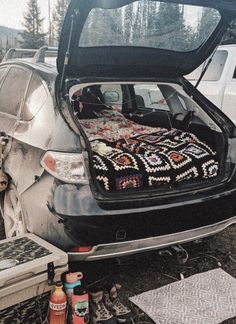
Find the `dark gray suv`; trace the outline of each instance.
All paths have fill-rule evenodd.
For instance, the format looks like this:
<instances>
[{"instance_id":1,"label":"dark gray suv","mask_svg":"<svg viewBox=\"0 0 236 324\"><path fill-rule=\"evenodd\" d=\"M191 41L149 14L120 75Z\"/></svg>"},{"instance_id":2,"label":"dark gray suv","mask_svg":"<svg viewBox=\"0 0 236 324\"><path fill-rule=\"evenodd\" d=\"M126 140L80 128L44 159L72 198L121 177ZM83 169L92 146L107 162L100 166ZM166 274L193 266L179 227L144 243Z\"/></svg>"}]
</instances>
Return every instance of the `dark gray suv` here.
<instances>
[{"instance_id":1,"label":"dark gray suv","mask_svg":"<svg viewBox=\"0 0 236 324\"><path fill-rule=\"evenodd\" d=\"M45 52L52 52L46 46L37 51L11 50L0 66L0 130L8 142L4 150L4 170L9 178L9 185L4 194L2 209L7 237L30 231L68 251L71 260L93 260L130 254L164 247L169 245L193 240L213 234L236 222L236 129L233 123L192 85L184 77L209 57L217 46L236 13L236 3L231 1L176 0L172 1L130 0L71 0L61 34L56 66L46 63ZM161 26L159 14L164 7L167 12L180 7L182 15ZM197 28L196 16L201 17L208 16ZM14 58L14 54L28 56L34 54L33 58Z\"/></svg>"}]
</instances>

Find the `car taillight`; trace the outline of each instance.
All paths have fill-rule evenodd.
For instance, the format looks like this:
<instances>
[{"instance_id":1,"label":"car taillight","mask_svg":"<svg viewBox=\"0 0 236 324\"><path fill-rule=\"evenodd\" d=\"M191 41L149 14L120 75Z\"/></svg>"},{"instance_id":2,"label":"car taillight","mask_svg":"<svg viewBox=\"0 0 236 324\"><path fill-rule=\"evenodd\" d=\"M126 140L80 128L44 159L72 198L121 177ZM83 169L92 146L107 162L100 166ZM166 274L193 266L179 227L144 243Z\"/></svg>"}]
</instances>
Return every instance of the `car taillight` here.
<instances>
[{"instance_id":1,"label":"car taillight","mask_svg":"<svg viewBox=\"0 0 236 324\"><path fill-rule=\"evenodd\" d=\"M75 252L80 253L84 253L89 252L94 248L91 246L77 246L72 248L71 248L70 252L74 252L77 253Z\"/></svg>"},{"instance_id":2,"label":"car taillight","mask_svg":"<svg viewBox=\"0 0 236 324\"><path fill-rule=\"evenodd\" d=\"M67 153L48 151L43 157L41 161L42 167L49 173L55 177L67 183L73 183L88 184L88 179L85 167L84 159L82 154L76 153Z\"/></svg>"}]
</instances>

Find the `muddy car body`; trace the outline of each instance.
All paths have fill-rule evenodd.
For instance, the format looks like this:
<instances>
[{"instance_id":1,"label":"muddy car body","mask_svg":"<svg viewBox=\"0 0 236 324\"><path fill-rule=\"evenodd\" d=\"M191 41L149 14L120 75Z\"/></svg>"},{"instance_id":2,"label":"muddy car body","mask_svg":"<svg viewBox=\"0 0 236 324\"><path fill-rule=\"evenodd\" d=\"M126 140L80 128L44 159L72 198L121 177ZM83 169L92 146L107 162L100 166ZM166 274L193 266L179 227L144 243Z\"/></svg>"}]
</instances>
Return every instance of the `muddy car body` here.
<instances>
[{"instance_id":1,"label":"muddy car body","mask_svg":"<svg viewBox=\"0 0 236 324\"><path fill-rule=\"evenodd\" d=\"M235 212L236 184L235 166L236 162L236 129L232 122L183 77L204 61L219 43L230 22L235 15L236 7L234 3L229 1L215 1L214 7L220 19L209 34L208 41L204 39L196 46L187 50L154 46L116 43L112 37L107 44L97 44L88 39L86 33L86 21L90 14L103 13L129 8L135 3L140 5L144 1L108 0L87 1L71 0L62 31L56 68L43 62L39 58L34 62L10 59L0 64L0 129L9 139L4 154L4 169L10 178L10 184L4 195L3 214L7 236L15 235L25 231L32 232L65 249L73 260L93 260L130 254L164 247L169 245L193 240L213 234L236 222ZM165 183L160 186L142 188L135 186L126 190L108 192L98 183L101 176L97 174L93 161L94 154L92 144L81 126L81 121L78 117L80 106L75 109L74 94L96 85L102 88L119 86L122 94L121 114L133 123L156 127L174 128L200 137L202 141L210 145L216 153L218 169L214 177L207 177L189 181ZM134 104L138 96L149 86L157 86L163 97L161 102L168 102L168 112ZM176 0L172 2L197 8L212 6L211 1Z\"/></svg>"}]
</instances>

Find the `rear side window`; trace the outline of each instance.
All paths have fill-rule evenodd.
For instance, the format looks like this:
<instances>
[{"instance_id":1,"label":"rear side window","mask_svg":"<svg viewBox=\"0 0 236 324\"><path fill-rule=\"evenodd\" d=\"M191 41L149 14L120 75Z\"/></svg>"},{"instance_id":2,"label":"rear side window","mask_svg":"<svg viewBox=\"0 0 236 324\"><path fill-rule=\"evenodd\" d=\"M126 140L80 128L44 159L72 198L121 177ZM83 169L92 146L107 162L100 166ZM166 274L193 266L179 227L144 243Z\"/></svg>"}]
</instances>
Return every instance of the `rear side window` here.
<instances>
[{"instance_id":1,"label":"rear side window","mask_svg":"<svg viewBox=\"0 0 236 324\"><path fill-rule=\"evenodd\" d=\"M207 81L218 81L221 77L228 55L228 51L224 50L218 50L214 55L212 61L208 67L208 68L202 80ZM193 80L198 80L200 76L202 71L207 63L208 60L200 66L190 74L186 78L192 81Z\"/></svg>"},{"instance_id":2,"label":"rear side window","mask_svg":"<svg viewBox=\"0 0 236 324\"><path fill-rule=\"evenodd\" d=\"M1 83L1 82L5 74L6 70L6 68L2 68L4 67L0 68L0 85Z\"/></svg>"},{"instance_id":3,"label":"rear side window","mask_svg":"<svg viewBox=\"0 0 236 324\"><path fill-rule=\"evenodd\" d=\"M0 90L0 111L8 114L16 116L20 113L20 109L24 100L25 95L28 84L32 73L28 70L22 68L16 67L12 67L8 73L4 81Z\"/></svg>"},{"instance_id":4,"label":"rear side window","mask_svg":"<svg viewBox=\"0 0 236 324\"><path fill-rule=\"evenodd\" d=\"M36 74L34 74L30 83L29 89L28 89L23 112L22 119L28 121L32 119L38 112L45 103L48 97L47 92L44 86L40 77Z\"/></svg>"},{"instance_id":5,"label":"rear side window","mask_svg":"<svg viewBox=\"0 0 236 324\"><path fill-rule=\"evenodd\" d=\"M141 106L145 106L143 108L145 108L155 110L163 110L168 111L170 110L168 105L161 92L161 91L157 85L135 85L134 87L138 108L142 108Z\"/></svg>"},{"instance_id":6,"label":"rear side window","mask_svg":"<svg viewBox=\"0 0 236 324\"><path fill-rule=\"evenodd\" d=\"M233 76L233 79L236 79L236 68L235 68Z\"/></svg>"}]
</instances>

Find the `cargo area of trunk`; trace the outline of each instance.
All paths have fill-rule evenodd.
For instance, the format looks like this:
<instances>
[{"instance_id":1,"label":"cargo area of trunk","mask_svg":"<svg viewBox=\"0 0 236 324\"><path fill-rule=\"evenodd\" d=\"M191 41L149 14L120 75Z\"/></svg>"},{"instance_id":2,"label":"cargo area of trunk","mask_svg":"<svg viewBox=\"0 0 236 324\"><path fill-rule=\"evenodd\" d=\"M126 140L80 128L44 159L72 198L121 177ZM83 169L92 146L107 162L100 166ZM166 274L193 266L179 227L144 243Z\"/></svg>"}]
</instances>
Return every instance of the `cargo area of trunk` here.
<instances>
[{"instance_id":1,"label":"cargo area of trunk","mask_svg":"<svg viewBox=\"0 0 236 324\"><path fill-rule=\"evenodd\" d=\"M85 86L75 85L70 91L71 108L78 121L79 129L85 141L88 150L90 161L90 173L99 192L105 195L114 197L151 192L159 194L202 187L215 183L222 174L222 166L225 156L225 139L220 128L183 90L181 86L167 83L153 84L105 84Z\"/></svg>"}]
</instances>

